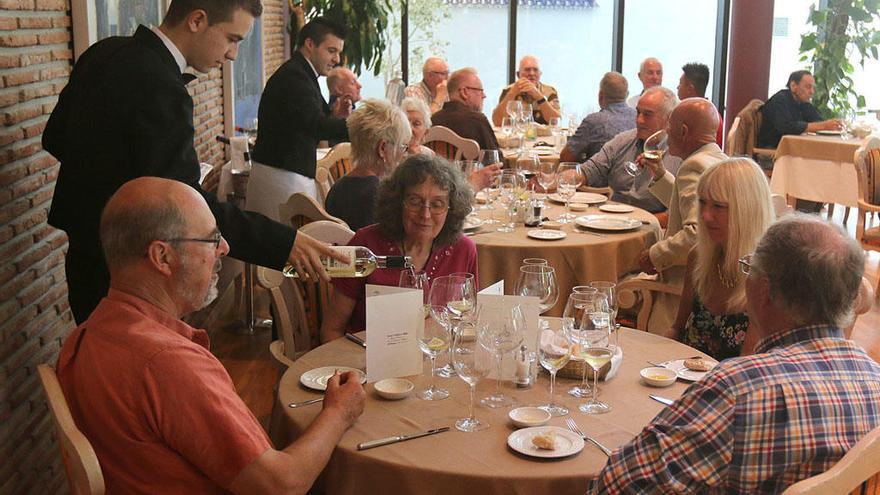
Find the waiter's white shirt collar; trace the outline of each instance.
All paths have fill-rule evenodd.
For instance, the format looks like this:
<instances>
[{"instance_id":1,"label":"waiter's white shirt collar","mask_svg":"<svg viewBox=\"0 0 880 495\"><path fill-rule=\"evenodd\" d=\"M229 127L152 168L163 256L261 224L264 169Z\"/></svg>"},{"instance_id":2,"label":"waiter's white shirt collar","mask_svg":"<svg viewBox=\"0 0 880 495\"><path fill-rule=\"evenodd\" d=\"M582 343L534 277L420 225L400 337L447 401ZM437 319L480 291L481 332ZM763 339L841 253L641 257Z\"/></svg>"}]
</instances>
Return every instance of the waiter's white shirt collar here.
<instances>
[{"instance_id":1,"label":"waiter's white shirt collar","mask_svg":"<svg viewBox=\"0 0 880 495\"><path fill-rule=\"evenodd\" d=\"M304 59L305 59L312 70L314 74L316 79L318 79L320 75L317 71L312 63L305 55L300 52Z\"/></svg>"},{"instance_id":2,"label":"waiter's white shirt collar","mask_svg":"<svg viewBox=\"0 0 880 495\"><path fill-rule=\"evenodd\" d=\"M179 68L181 73L182 73L187 66L186 60L183 54L169 38L156 26L152 26L150 29L157 35L172 55Z\"/></svg>"}]
</instances>

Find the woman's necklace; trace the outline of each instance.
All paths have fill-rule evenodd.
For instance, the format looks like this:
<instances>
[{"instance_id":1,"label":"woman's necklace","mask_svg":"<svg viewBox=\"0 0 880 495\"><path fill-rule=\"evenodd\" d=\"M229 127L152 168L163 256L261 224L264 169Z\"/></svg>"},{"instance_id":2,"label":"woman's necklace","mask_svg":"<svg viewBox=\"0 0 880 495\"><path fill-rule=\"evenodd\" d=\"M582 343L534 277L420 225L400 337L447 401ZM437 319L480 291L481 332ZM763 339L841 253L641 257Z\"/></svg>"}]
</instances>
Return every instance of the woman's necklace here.
<instances>
[{"instance_id":1,"label":"woman's necklace","mask_svg":"<svg viewBox=\"0 0 880 495\"><path fill-rule=\"evenodd\" d=\"M737 278L735 274L733 278L728 278L724 276L720 263L716 263L717 274L722 286L728 289L733 289L736 285Z\"/></svg>"}]
</instances>

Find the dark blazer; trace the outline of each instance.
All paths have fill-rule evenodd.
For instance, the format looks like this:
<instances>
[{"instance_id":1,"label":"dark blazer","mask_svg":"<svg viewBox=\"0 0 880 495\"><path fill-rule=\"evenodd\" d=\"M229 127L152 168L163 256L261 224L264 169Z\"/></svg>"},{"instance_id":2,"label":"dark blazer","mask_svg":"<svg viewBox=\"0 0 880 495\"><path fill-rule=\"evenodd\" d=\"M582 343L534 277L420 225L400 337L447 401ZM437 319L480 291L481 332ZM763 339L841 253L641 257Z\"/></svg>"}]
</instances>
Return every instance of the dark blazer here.
<instances>
[{"instance_id":1,"label":"dark blazer","mask_svg":"<svg viewBox=\"0 0 880 495\"><path fill-rule=\"evenodd\" d=\"M265 165L294 172L314 179L316 167L316 146L321 139L348 141L348 134L345 120L331 117L329 106L322 96L316 75L303 55L297 51L268 80L260 101L258 114L259 126L257 140L252 156L254 160Z\"/></svg>"},{"instance_id":2,"label":"dark blazer","mask_svg":"<svg viewBox=\"0 0 880 495\"><path fill-rule=\"evenodd\" d=\"M101 211L109 198L123 183L140 176L155 176L178 180L192 186L204 196L231 248L230 255L242 260L278 269L284 265L296 236L294 230L258 214L244 212L230 204L219 202L215 196L202 190L198 184L200 172L198 159L194 146L193 104L178 66L173 57L157 35L142 25L132 37L108 37L90 47L78 60L51 116L42 137L43 147L62 162L49 215L50 224L67 232L72 247L91 252L101 259L98 229Z\"/></svg>"},{"instance_id":3,"label":"dark blazer","mask_svg":"<svg viewBox=\"0 0 880 495\"><path fill-rule=\"evenodd\" d=\"M432 125L448 127L462 137L477 141L481 149L492 149L496 150L500 148L491 125L484 114L473 110L460 101L451 100L446 102L442 108L431 116Z\"/></svg>"},{"instance_id":4,"label":"dark blazer","mask_svg":"<svg viewBox=\"0 0 880 495\"><path fill-rule=\"evenodd\" d=\"M808 123L823 121L822 117L818 110L809 102L800 102L796 100L789 89L783 89L778 92L765 103L761 108L763 118L757 141L758 147L771 148L776 148L783 135L795 135L802 134L806 129Z\"/></svg>"}]
</instances>

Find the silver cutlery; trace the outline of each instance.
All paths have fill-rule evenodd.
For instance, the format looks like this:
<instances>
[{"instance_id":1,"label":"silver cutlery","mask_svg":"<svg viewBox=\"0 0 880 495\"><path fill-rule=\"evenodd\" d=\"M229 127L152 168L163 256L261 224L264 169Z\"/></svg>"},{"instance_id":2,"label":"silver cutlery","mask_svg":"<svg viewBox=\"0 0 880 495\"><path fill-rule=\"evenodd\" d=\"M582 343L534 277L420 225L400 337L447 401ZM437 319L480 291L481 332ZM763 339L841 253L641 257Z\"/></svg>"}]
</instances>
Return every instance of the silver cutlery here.
<instances>
[{"instance_id":1,"label":"silver cutlery","mask_svg":"<svg viewBox=\"0 0 880 495\"><path fill-rule=\"evenodd\" d=\"M359 443L357 447L358 450L364 450L377 447L405 441L444 432L449 431L451 427L443 427L429 430L422 432L406 435L400 435Z\"/></svg>"},{"instance_id":2,"label":"silver cutlery","mask_svg":"<svg viewBox=\"0 0 880 495\"><path fill-rule=\"evenodd\" d=\"M607 235L605 234L600 233L574 227L572 231L583 234L591 235L599 237L607 237Z\"/></svg>"},{"instance_id":3,"label":"silver cutlery","mask_svg":"<svg viewBox=\"0 0 880 495\"><path fill-rule=\"evenodd\" d=\"M602 451L606 456L610 457L612 451L591 437L584 434L580 429L572 418L566 418L566 423L571 431L580 436L584 439L592 443Z\"/></svg>"},{"instance_id":4,"label":"silver cutlery","mask_svg":"<svg viewBox=\"0 0 880 495\"><path fill-rule=\"evenodd\" d=\"M323 397L319 397L319 398L312 399L304 401L298 402L289 403L288 406L290 408L297 408L308 405L318 403L323 401Z\"/></svg>"},{"instance_id":5,"label":"silver cutlery","mask_svg":"<svg viewBox=\"0 0 880 495\"><path fill-rule=\"evenodd\" d=\"M670 406L675 402L672 400L664 397L651 394L648 394L650 398L667 406Z\"/></svg>"},{"instance_id":6,"label":"silver cutlery","mask_svg":"<svg viewBox=\"0 0 880 495\"><path fill-rule=\"evenodd\" d=\"M359 345L364 348L366 348L366 342L362 339L353 334L347 333L346 332L345 336L347 339Z\"/></svg>"}]
</instances>

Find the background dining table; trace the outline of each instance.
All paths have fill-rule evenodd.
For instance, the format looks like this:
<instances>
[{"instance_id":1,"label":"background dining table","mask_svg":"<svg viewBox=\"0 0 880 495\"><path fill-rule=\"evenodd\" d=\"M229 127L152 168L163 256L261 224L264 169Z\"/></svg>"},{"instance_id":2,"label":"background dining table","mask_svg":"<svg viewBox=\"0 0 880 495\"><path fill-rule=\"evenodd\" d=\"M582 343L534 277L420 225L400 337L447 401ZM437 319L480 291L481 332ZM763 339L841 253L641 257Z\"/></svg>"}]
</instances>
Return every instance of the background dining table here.
<instances>
[{"instance_id":1,"label":"background dining table","mask_svg":"<svg viewBox=\"0 0 880 495\"><path fill-rule=\"evenodd\" d=\"M845 139L838 135L787 135L782 138L776 151L770 187L772 192L801 199L857 207L858 183L854 163L854 155L863 140L855 138Z\"/></svg>"},{"instance_id":2,"label":"background dining table","mask_svg":"<svg viewBox=\"0 0 880 495\"><path fill-rule=\"evenodd\" d=\"M555 269L560 295L568 294L574 286L600 280L616 282L625 274L639 270L638 255L660 238L660 226L655 215L637 207L630 213L606 213L599 210L599 205L594 205L585 210L574 212L577 216L598 215L633 218L642 222L640 227L625 231L605 231L584 229L572 223L562 225L561 231L566 233L566 238L558 240L541 240L528 237L528 232L537 227L526 227L520 222L511 233L496 232L498 225L483 225L479 229L469 232L477 246L480 289L504 279L505 294L512 294L519 275L519 269L524 258L543 258ZM545 203L545 216L553 220L565 211L564 205L548 199ZM501 219L504 214L501 208L493 210L477 209L476 216L483 221L494 213L496 219ZM547 312L547 316L560 316L565 304L564 297L560 297L556 305Z\"/></svg>"},{"instance_id":3,"label":"background dining table","mask_svg":"<svg viewBox=\"0 0 880 495\"><path fill-rule=\"evenodd\" d=\"M491 409L477 405L476 416L490 425L488 429L473 433L458 432L452 424L467 414L468 393L466 384L460 378L437 379L437 385L450 390L450 398L438 401L424 401L414 395L428 385L430 368L426 365L423 375L408 377L415 385L415 391L405 399L393 401L380 398L371 384L364 385L367 396L364 413L342 438L315 487L320 492L330 494L380 493L387 490L403 493L493 494L584 493L588 480L597 475L606 463L606 456L588 441L579 453L556 459L541 459L517 453L506 445L508 437L515 429L507 416L510 408ZM641 383L639 371L653 362L686 358L703 354L677 341L633 329L621 328L619 339L624 356L617 374L607 382L600 382L599 398L613 407L609 413L598 415L582 414L576 407L585 400L568 396L565 392L576 380L557 378L557 400L573 411L569 415L584 432L612 450L631 441L665 406L649 398L650 393L676 400L689 385L680 380L667 388L653 388ZM364 370L365 350L347 339L337 339L302 356L284 374L280 381L270 431L276 446L283 447L300 436L320 411L321 403L292 409L288 404L321 396L299 384L300 376L310 369L326 366L348 366ZM505 381L504 392L513 396L520 406L547 403L549 376L542 372L536 384L528 389L517 389ZM450 431L413 440L362 451L357 450L358 443L401 434L408 434L451 425ZM477 398L493 393L495 379L484 379L477 386ZM549 424L565 428L565 417L553 417Z\"/></svg>"}]
</instances>

